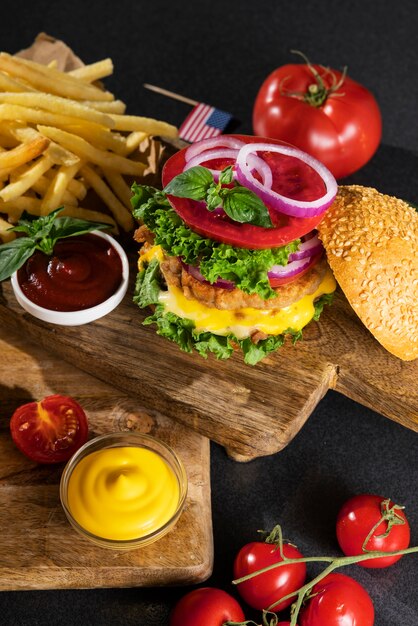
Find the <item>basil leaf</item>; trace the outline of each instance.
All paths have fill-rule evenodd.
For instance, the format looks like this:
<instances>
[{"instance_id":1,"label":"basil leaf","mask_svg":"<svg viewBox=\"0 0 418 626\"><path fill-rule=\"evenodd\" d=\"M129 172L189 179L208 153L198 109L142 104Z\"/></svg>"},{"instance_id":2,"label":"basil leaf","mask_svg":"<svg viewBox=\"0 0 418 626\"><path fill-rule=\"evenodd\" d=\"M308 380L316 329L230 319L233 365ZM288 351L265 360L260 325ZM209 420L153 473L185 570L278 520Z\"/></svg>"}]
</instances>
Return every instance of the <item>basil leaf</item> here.
<instances>
[{"instance_id":1,"label":"basil leaf","mask_svg":"<svg viewBox=\"0 0 418 626\"><path fill-rule=\"evenodd\" d=\"M55 223L51 234L56 239L65 238L88 233L94 230L105 230L111 228L110 224L102 222L93 222L81 219L68 217L63 217L55 220Z\"/></svg>"},{"instance_id":2,"label":"basil leaf","mask_svg":"<svg viewBox=\"0 0 418 626\"><path fill-rule=\"evenodd\" d=\"M220 173L219 178L219 183L224 185L231 184L233 180L233 168L232 166L228 166Z\"/></svg>"},{"instance_id":3,"label":"basil leaf","mask_svg":"<svg viewBox=\"0 0 418 626\"><path fill-rule=\"evenodd\" d=\"M206 198L207 210L212 211L221 206L222 206L222 200L219 194L219 190L215 187L210 187L207 193Z\"/></svg>"},{"instance_id":4,"label":"basil leaf","mask_svg":"<svg viewBox=\"0 0 418 626\"><path fill-rule=\"evenodd\" d=\"M35 217L25 212L18 222L19 225L10 230L17 232L23 232L27 234L27 236L37 239L41 239L48 236L52 228L53 228L56 217L60 212L64 210L64 207L59 207L47 215L39 217Z\"/></svg>"},{"instance_id":5,"label":"basil leaf","mask_svg":"<svg viewBox=\"0 0 418 626\"><path fill-rule=\"evenodd\" d=\"M207 168L201 166L197 166L189 169L174 177L167 186L162 190L167 194L177 197L182 197L197 200L204 200L208 189L214 182L213 176Z\"/></svg>"},{"instance_id":6,"label":"basil leaf","mask_svg":"<svg viewBox=\"0 0 418 626\"><path fill-rule=\"evenodd\" d=\"M235 221L242 223L248 223L267 228L273 227L269 213L267 208L259 197L247 188L240 186L230 189L225 189L221 190L221 196L223 199L223 207L228 216Z\"/></svg>"},{"instance_id":7,"label":"basil leaf","mask_svg":"<svg viewBox=\"0 0 418 626\"><path fill-rule=\"evenodd\" d=\"M7 279L27 261L35 250L35 242L30 238L26 237L22 237L7 243L0 245L0 281Z\"/></svg>"}]
</instances>

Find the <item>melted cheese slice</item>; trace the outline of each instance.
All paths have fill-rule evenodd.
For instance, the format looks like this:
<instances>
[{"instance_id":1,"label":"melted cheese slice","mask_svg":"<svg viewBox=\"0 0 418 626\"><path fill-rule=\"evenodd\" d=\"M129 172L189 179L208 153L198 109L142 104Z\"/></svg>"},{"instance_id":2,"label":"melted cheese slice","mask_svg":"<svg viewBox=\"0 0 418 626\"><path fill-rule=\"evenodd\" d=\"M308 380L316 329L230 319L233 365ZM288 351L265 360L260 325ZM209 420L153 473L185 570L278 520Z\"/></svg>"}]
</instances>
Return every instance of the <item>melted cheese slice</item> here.
<instances>
[{"instance_id":1,"label":"melted cheese slice","mask_svg":"<svg viewBox=\"0 0 418 626\"><path fill-rule=\"evenodd\" d=\"M280 309L265 309L245 308L234 310L220 310L186 298L180 289L170 285L168 291L161 291L159 297L159 303L164 304L165 310L193 321L198 331L208 331L218 335L234 334L239 340L247 337L257 330L270 335L278 335L289 329L299 331L311 321L315 312L314 301L322 295L332 293L336 288L336 281L328 268L318 288L313 294L304 296L298 301L287 307ZM162 252L159 246L155 246L141 257L141 263L148 262L155 257L162 261Z\"/></svg>"}]
</instances>

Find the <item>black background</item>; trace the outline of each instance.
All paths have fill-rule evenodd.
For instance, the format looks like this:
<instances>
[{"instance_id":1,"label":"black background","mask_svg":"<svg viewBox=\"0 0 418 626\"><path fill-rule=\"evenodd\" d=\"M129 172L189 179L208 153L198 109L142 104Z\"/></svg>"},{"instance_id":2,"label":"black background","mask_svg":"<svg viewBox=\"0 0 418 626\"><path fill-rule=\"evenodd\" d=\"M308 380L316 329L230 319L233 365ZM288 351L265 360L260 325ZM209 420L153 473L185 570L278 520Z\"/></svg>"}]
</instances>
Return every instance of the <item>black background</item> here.
<instances>
[{"instance_id":1,"label":"black background","mask_svg":"<svg viewBox=\"0 0 418 626\"><path fill-rule=\"evenodd\" d=\"M29 45L41 30L65 40L86 63L110 56L115 63L115 73L105 84L128 104L128 112L158 118L179 125L191 108L142 89L142 83L148 81L231 112L241 121L238 131L251 132L252 103L264 78L277 66L296 61L289 49L302 49L313 61L339 69L348 64L349 75L373 91L383 112L383 144L369 165L349 179L417 202L418 140L418 11L413 0L399 2L266 0L194 2L133 1L33 2L18 0L1 2L0 48L13 53ZM356 493L369 492L391 497L406 506L412 529L412 544L418 545L418 438L416 434L331 391L321 402L301 432L283 452L242 466L228 459L220 446L212 445L212 496L215 548L215 569L209 584L231 590L233 556L245 542L255 539L257 528L267 529L280 521L287 536L307 555L338 553L334 530L335 515L345 498ZM3 592L0 596L0 623L6 626L82 625L89 626L151 626L168 624L169 610L185 590L175 588L36 592ZM376 626L418 626L418 557L407 556L388 570L368 570L352 567L346 570L367 588L376 606ZM216 388L207 392L216 398Z\"/></svg>"}]
</instances>

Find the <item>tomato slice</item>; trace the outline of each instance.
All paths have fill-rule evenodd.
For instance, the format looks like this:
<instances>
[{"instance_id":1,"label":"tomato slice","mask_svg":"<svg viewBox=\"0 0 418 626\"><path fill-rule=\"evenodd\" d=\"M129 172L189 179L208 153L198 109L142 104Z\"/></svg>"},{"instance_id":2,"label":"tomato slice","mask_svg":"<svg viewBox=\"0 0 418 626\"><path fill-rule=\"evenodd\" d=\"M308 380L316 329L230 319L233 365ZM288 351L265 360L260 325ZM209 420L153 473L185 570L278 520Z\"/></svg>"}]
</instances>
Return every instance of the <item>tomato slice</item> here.
<instances>
[{"instance_id":1,"label":"tomato slice","mask_svg":"<svg viewBox=\"0 0 418 626\"><path fill-rule=\"evenodd\" d=\"M282 246L308 233L315 228L322 219L322 215L306 218L288 216L269 209L274 228L268 228L235 222L226 216L218 213L208 211L203 203L184 198L169 196L169 201L175 210L187 225L200 235L235 246L253 249L264 249ZM263 155L271 168L273 175L273 189L292 198L302 200L314 200L323 194L324 187L322 179L311 167L295 158L277 154ZM184 170L186 147L167 160L162 173L163 187ZM282 141L253 136L233 135L246 143L265 142L284 145ZM222 169L224 163L212 161L208 162L208 167ZM229 160L225 165L230 164Z\"/></svg>"},{"instance_id":2,"label":"tomato slice","mask_svg":"<svg viewBox=\"0 0 418 626\"><path fill-rule=\"evenodd\" d=\"M19 450L32 460L41 463L58 463L67 461L87 440L88 432L88 424L86 416L80 405L72 398L60 395L51 395L38 402L33 402L20 406L14 413L10 422L10 427L12 438Z\"/></svg>"}]
</instances>

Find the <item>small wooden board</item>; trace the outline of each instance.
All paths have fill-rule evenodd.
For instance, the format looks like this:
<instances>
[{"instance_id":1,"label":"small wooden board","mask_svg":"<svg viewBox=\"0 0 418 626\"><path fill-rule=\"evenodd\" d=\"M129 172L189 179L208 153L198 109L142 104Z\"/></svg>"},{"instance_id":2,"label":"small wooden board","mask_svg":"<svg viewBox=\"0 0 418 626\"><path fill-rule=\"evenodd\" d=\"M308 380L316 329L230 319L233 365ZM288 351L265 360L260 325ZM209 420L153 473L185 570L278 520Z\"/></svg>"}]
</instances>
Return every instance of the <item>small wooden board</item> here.
<instances>
[{"instance_id":1,"label":"small wooden board","mask_svg":"<svg viewBox=\"0 0 418 626\"><path fill-rule=\"evenodd\" d=\"M212 573L213 549L210 492L209 440L155 411L143 409L139 401L93 378L23 339L25 332L13 336L3 322L0 326L0 503L0 590L28 589L154 586L203 582ZM185 509L174 529L158 542L147 547L127 552L117 552L95 546L77 534L69 524L60 505L59 484L63 466L43 466L33 463L16 449L9 434L9 418L19 405L53 393L73 396L84 408L89 420L91 437L106 432L133 430L151 434L169 443L183 460L189 478L189 488ZM140 369L140 362L131 365Z\"/></svg>"},{"instance_id":2,"label":"small wooden board","mask_svg":"<svg viewBox=\"0 0 418 626\"><path fill-rule=\"evenodd\" d=\"M239 352L225 362L182 353L177 346L156 334L153 327L140 325L146 313L132 303L133 284L121 305L105 318L81 327L58 327L39 321L23 311L15 300L9 283L2 283L0 294L0 324L11 327L84 370L126 392L137 394L142 404L170 416L225 446L232 457L238 460L246 460L280 451L295 436L326 392L331 388L418 432L418 361L405 363L385 351L359 320L341 293L337 295L333 305L326 308L319 322L310 324L304 331L304 340L294 345L287 345L254 367L245 365Z\"/></svg>"}]
</instances>

